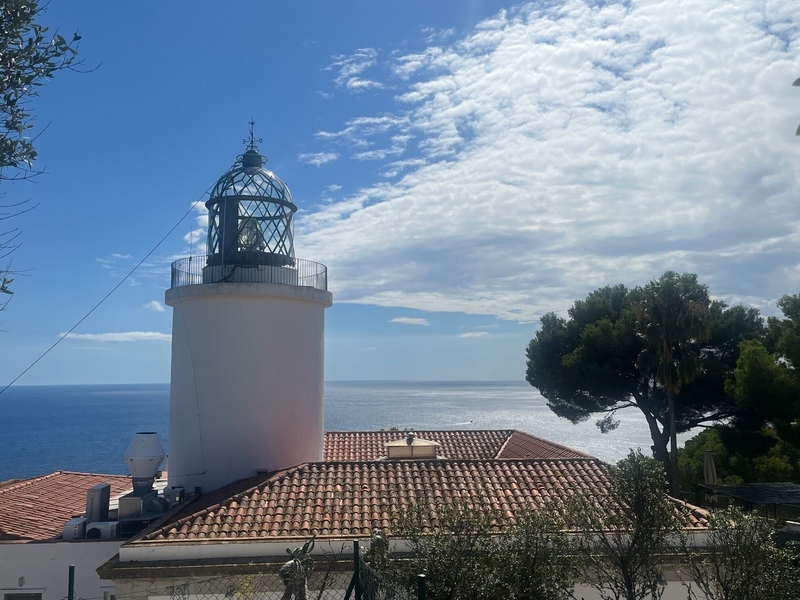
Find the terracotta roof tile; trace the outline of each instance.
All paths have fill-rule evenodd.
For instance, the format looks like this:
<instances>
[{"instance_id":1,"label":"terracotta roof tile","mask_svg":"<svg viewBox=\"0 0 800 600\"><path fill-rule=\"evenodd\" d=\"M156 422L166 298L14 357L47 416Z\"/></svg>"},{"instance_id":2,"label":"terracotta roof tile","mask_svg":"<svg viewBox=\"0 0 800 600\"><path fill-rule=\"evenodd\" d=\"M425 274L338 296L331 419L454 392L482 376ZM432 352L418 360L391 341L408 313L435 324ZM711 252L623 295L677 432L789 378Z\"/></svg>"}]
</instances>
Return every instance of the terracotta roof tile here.
<instances>
[{"instance_id":1,"label":"terracotta roof tile","mask_svg":"<svg viewBox=\"0 0 800 600\"><path fill-rule=\"evenodd\" d=\"M530 458L534 459L547 458L590 458L589 455L559 444L540 438L519 430L514 430L498 453L496 458L512 458L517 459Z\"/></svg>"},{"instance_id":2,"label":"terracotta roof tile","mask_svg":"<svg viewBox=\"0 0 800 600\"><path fill-rule=\"evenodd\" d=\"M472 460L503 458L586 458L588 455L520 431L512 430L441 430L437 431L414 431L416 437L440 443L439 455L447 459ZM401 431L353 431L349 432L326 432L324 442L324 461L354 461L375 460L386 456L385 443L405 439L405 433Z\"/></svg>"},{"instance_id":3,"label":"terracotta roof tile","mask_svg":"<svg viewBox=\"0 0 800 600\"><path fill-rule=\"evenodd\" d=\"M131 478L123 476L58 471L47 475L0 485L0 540L48 540L60 536L64 525L73 516L84 514L86 503L86 493L89 488L102 483L111 483L111 496L120 494L131 488Z\"/></svg>"},{"instance_id":4,"label":"terracotta roof tile","mask_svg":"<svg viewBox=\"0 0 800 600\"><path fill-rule=\"evenodd\" d=\"M400 510L420 502L424 504L466 502L500 511L510 523L521 510L542 506L547 501L563 502L583 489L601 495L607 490L606 465L599 460L582 458L563 460L448 460L335 462L309 463L271 475L245 481L204 496L177 515L175 521L145 535L134 543L161 541L242 539L250 537L271 538L317 536L366 536L376 527L388 529ZM434 513L427 525L433 529L438 523Z\"/></svg>"}]
</instances>

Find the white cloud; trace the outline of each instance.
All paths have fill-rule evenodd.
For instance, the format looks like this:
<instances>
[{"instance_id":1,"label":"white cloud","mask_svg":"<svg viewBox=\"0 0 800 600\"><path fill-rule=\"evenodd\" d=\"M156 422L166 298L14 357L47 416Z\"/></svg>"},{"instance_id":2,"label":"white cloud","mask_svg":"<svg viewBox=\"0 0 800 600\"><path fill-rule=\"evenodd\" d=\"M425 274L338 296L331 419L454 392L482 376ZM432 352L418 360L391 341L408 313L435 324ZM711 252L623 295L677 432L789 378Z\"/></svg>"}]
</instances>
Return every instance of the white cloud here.
<instances>
[{"instance_id":1,"label":"white cloud","mask_svg":"<svg viewBox=\"0 0 800 600\"><path fill-rule=\"evenodd\" d=\"M318 152L316 153L302 153L298 155L298 161L318 167L333 161L340 157L336 152Z\"/></svg>"},{"instance_id":2,"label":"white cloud","mask_svg":"<svg viewBox=\"0 0 800 600\"><path fill-rule=\"evenodd\" d=\"M359 152L379 152L364 131L384 127L380 134L415 135L416 148L383 171L398 180L380 180L297 220L304 254L329 264L336 300L431 311L459 311L521 321L537 320L545 310L564 308L596 287L612 283L641 284L669 269L696 272L715 295L763 303L800 288L799 148L793 132L800 117L800 92L792 86L800 59L800 3L710 0L665 0L625 5L567 0L562 3L533 4L499 14L447 46L423 49L396 59L397 112L347 121L340 131L318 133L320 141L362 143Z\"/></svg>"},{"instance_id":3,"label":"white cloud","mask_svg":"<svg viewBox=\"0 0 800 600\"><path fill-rule=\"evenodd\" d=\"M207 229L203 228L198 228L192 230L185 235L183 239L185 243L189 244L193 247L203 240L207 235Z\"/></svg>"},{"instance_id":4,"label":"white cloud","mask_svg":"<svg viewBox=\"0 0 800 600\"><path fill-rule=\"evenodd\" d=\"M385 115L371 117L361 117L349 120L345 123L343 128L338 131L318 131L315 135L318 139L329 144L336 144L355 149L365 149L376 143L372 140L378 136L394 131L400 131L389 138L393 149L403 150L412 136L408 132L409 121L405 116Z\"/></svg>"},{"instance_id":5,"label":"white cloud","mask_svg":"<svg viewBox=\"0 0 800 600\"><path fill-rule=\"evenodd\" d=\"M208 210L203 201L196 201L191 204L194 214L194 221L193 228L183 236L184 246L181 253L181 257L193 255L204 255L206 252L206 241L208 230Z\"/></svg>"},{"instance_id":6,"label":"white cloud","mask_svg":"<svg viewBox=\"0 0 800 600\"><path fill-rule=\"evenodd\" d=\"M165 312L165 307L160 301L156 300L152 300L143 305L143 307L154 312Z\"/></svg>"},{"instance_id":7,"label":"white cloud","mask_svg":"<svg viewBox=\"0 0 800 600\"><path fill-rule=\"evenodd\" d=\"M331 184L326 187L326 191L334 192L342 189L342 186L337 184Z\"/></svg>"},{"instance_id":8,"label":"white cloud","mask_svg":"<svg viewBox=\"0 0 800 600\"><path fill-rule=\"evenodd\" d=\"M382 160L389 156L396 156L402 153L403 149L401 148L385 148L360 152L353 155L354 159L363 161L368 160Z\"/></svg>"},{"instance_id":9,"label":"white cloud","mask_svg":"<svg viewBox=\"0 0 800 600\"><path fill-rule=\"evenodd\" d=\"M387 322L396 323L417 326L429 326L430 322L425 318L409 317L395 317Z\"/></svg>"},{"instance_id":10,"label":"white cloud","mask_svg":"<svg viewBox=\"0 0 800 600\"><path fill-rule=\"evenodd\" d=\"M115 259L130 259L133 257L129 254L111 254L111 257Z\"/></svg>"},{"instance_id":11,"label":"white cloud","mask_svg":"<svg viewBox=\"0 0 800 600\"><path fill-rule=\"evenodd\" d=\"M490 332L482 331L475 331L473 332L469 332L461 334L457 337L462 338L476 338L488 336Z\"/></svg>"},{"instance_id":12,"label":"white cloud","mask_svg":"<svg viewBox=\"0 0 800 600\"><path fill-rule=\"evenodd\" d=\"M421 30L424 35L426 35L425 42L430 43L443 40L453 35L455 31L454 28L438 29L431 27L426 27Z\"/></svg>"},{"instance_id":13,"label":"white cloud","mask_svg":"<svg viewBox=\"0 0 800 600\"><path fill-rule=\"evenodd\" d=\"M359 93L374 88L383 88L383 84L377 81L361 77L362 73L377 62L378 51L372 48L360 48L351 55L344 55L334 56L333 61L325 70L337 70L337 76L333 79L337 87L343 87L352 92Z\"/></svg>"},{"instance_id":14,"label":"white cloud","mask_svg":"<svg viewBox=\"0 0 800 600\"><path fill-rule=\"evenodd\" d=\"M85 340L99 342L121 343L126 342L155 341L171 341L171 335L158 332L152 332L132 331L128 332L99 333L93 334L92 333L82 334L70 333L67 337L68 339Z\"/></svg>"}]
</instances>

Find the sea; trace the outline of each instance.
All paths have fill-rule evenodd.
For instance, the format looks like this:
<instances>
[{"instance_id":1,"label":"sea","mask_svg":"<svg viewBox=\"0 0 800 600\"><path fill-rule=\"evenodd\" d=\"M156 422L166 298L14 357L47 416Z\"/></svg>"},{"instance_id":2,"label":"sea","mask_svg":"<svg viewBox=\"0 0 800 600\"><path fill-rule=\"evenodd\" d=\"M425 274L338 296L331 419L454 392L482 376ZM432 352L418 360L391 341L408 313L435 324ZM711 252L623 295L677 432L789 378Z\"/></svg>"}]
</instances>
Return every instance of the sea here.
<instances>
[{"instance_id":1,"label":"sea","mask_svg":"<svg viewBox=\"0 0 800 600\"><path fill-rule=\"evenodd\" d=\"M608 433L601 433L593 419L577 424L558 417L547 407L546 400L525 381L457 381L435 382L379 381L336 381L325 383L325 428L330 431L387 429L391 428L420 430L443 429L519 429L582 451L608 462L615 462L626 455L631 448L649 452L651 441L646 423L637 409L618 410L619 427ZM0 480L33 477L59 470L116 474L127 474L123 456L134 434L140 431L157 431L167 449L169 384L137 384L131 385L19 386L10 388L0 396ZM680 437L681 442L693 434L687 433Z\"/></svg>"}]
</instances>

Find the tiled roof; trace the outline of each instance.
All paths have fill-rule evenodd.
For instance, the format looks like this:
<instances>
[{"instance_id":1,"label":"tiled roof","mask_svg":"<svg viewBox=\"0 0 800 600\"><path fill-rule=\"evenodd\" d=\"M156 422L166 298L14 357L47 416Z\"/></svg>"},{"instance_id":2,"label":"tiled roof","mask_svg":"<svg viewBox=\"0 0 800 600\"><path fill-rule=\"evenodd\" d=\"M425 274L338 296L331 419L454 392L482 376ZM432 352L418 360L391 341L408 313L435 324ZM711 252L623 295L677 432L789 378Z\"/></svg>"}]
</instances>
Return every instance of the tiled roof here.
<instances>
[{"instance_id":1,"label":"tiled roof","mask_svg":"<svg viewBox=\"0 0 800 600\"><path fill-rule=\"evenodd\" d=\"M586 458L588 455L520 431L512 430L443 430L439 431L413 431L417 437L440 443L439 453L442 458L461 460L483 460L499 458ZM353 431L349 432L326 432L324 442L324 461L363 461L374 460L386 456L385 443L405 438L405 433L401 431Z\"/></svg>"},{"instance_id":2,"label":"tiled roof","mask_svg":"<svg viewBox=\"0 0 800 600\"><path fill-rule=\"evenodd\" d=\"M374 461L308 463L268 476L247 480L200 498L176 515L172 523L146 534L135 543L190 540L255 539L311 536L351 536L368 535L376 526L390 533L392 522L400 510L417 503L432 506L463 501L497 511L510 524L523 509L539 507L549 500L560 502L579 492L603 495L608 485L604 463L595 459L575 458L566 460L458 460ZM438 525L434 512L427 523L432 529ZM431 439L430 432L419 433Z\"/></svg>"},{"instance_id":3,"label":"tiled roof","mask_svg":"<svg viewBox=\"0 0 800 600\"><path fill-rule=\"evenodd\" d=\"M103 483L111 484L111 495L120 494L131 488L131 481L129 477L110 475L58 471L44 476L22 480L0 486L0 540L48 540L60 536L64 525L71 517L84 514L86 503L86 492L92 486Z\"/></svg>"},{"instance_id":4,"label":"tiled roof","mask_svg":"<svg viewBox=\"0 0 800 600\"><path fill-rule=\"evenodd\" d=\"M497 454L497 458L521 459L525 458L540 459L591 458L591 456L561 445L515 429L511 434L501 450Z\"/></svg>"},{"instance_id":5,"label":"tiled roof","mask_svg":"<svg viewBox=\"0 0 800 600\"><path fill-rule=\"evenodd\" d=\"M679 511L681 513L685 516L688 522L687 525L688 528L708 528L709 524L709 512L706 510L697 506L678 500L674 500Z\"/></svg>"}]
</instances>

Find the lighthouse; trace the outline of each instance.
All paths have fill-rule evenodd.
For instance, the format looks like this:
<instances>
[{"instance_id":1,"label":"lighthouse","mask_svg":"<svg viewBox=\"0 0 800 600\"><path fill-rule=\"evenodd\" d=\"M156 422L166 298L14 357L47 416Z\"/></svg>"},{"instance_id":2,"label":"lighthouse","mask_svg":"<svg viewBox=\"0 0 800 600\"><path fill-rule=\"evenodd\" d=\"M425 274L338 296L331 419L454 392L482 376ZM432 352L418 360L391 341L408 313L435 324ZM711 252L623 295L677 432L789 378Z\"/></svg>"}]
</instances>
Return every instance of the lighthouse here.
<instances>
[{"instance_id":1,"label":"lighthouse","mask_svg":"<svg viewBox=\"0 0 800 600\"><path fill-rule=\"evenodd\" d=\"M237 480L307 462L323 460L324 309L332 305L332 295L327 289L327 269L323 264L295 258L293 220L297 208L287 185L265 166L267 159L259 153L252 125L246 149L231 168L217 180L205 205L208 210L207 255L182 258L171 265L171 287L166 293L166 304L173 308L168 463L169 487L208 492Z\"/></svg>"}]
</instances>

